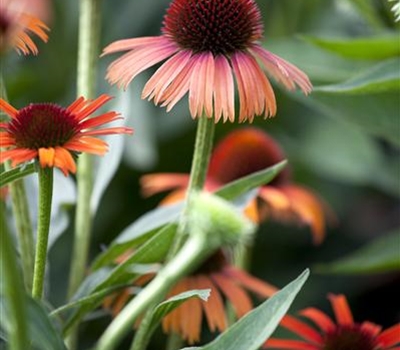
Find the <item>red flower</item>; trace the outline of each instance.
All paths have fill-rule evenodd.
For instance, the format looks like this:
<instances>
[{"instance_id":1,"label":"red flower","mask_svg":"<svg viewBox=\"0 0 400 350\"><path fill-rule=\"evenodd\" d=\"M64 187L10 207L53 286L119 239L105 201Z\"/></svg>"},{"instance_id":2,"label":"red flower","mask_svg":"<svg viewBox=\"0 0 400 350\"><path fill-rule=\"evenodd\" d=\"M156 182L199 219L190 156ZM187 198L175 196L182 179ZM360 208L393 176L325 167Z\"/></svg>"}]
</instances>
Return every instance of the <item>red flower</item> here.
<instances>
[{"instance_id":1,"label":"red flower","mask_svg":"<svg viewBox=\"0 0 400 350\"><path fill-rule=\"evenodd\" d=\"M282 221L308 225L312 229L314 244L322 243L325 233L326 220L334 217L329 207L311 190L292 182L289 168L285 168L274 180L259 190L259 202L252 202L246 211L249 217L258 222L270 217ZM244 176L266 168L277 163L285 158L284 152L276 142L262 130L254 128L241 128L231 133L218 143L212 154L206 182L206 189L212 191L232 181ZM183 198L188 183L189 175L185 174L150 174L142 177L141 182L144 195L148 196L166 190L178 189L165 199L163 203L174 201L178 198Z\"/></svg>"},{"instance_id":2,"label":"red flower","mask_svg":"<svg viewBox=\"0 0 400 350\"><path fill-rule=\"evenodd\" d=\"M109 82L125 88L141 72L154 65L167 59L146 84L142 94L143 98L154 99L155 104L166 106L168 111L188 92L191 117L195 118L204 114L209 118L214 117L216 122L220 120L233 122L235 118L234 93L235 88L234 77L238 88L240 104L239 121L252 121L255 115L273 116L276 112L276 104L273 90L265 74L263 69L288 89L293 90L298 86L307 95L312 87L308 77L296 67L263 48L258 41L262 39L263 29L260 12L254 0L173 0L165 16L161 36L129 39L114 42L104 49L104 54L127 51L123 56L113 62L108 69L107 78Z\"/></svg>"},{"instance_id":3,"label":"red flower","mask_svg":"<svg viewBox=\"0 0 400 350\"><path fill-rule=\"evenodd\" d=\"M106 142L94 136L123 133L132 134L132 129L124 127L112 127L100 129L94 129L119 118L117 112L108 112L90 119L90 115L112 98L106 95L102 95L93 101L87 101L82 96L66 108L50 103L31 104L21 109L17 110L2 99L0 99L0 109L10 116L11 120L5 123L0 123L0 147L9 149L1 152L1 164L10 159L13 166L38 158L41 167L58 167L66 175L77 172L74 157L79 152L85 152L102 156L109 148Z\"/></svg>"},{"instance_id":4,"label":"red flower","mask_svg":"<svg viewBox=\"0 0 400 350\"><path fill-rule=\"evenodd\" d=\"M291 331L302 338L304 340L295 340L271 338L264 345L264 349L311 350L399 350L400 340L400 323L397 324L385 330L380 326L370 322L366 321L362 323L355 323L350 308L344 295L336 295L330 294L328 297L331 303L336 319L336 323L327 315L321 311L315 308L308 308L301 311L300 315L306 318L316 325L318 330L292 316L285 316L281 322L281 326Z\"/></svg>"}]
</instances>

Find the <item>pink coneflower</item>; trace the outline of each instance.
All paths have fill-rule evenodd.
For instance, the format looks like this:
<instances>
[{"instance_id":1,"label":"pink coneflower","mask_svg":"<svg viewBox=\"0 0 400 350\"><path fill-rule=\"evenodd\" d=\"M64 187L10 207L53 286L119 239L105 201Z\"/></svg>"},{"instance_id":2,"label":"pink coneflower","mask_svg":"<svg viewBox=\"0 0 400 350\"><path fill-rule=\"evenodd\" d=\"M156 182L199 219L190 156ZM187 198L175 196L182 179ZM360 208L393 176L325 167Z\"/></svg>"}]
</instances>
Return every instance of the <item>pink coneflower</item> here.
<instances>
[{"instance_id":1,"label":"pink coneflower","mask_svg":"<svg viewBox=\"0 0 400 350\"><path fill-rule=\"evenodd\" d=\"M36 12L29 6L29 2L25 0L2 0L0 3L0 55L11 48L15 48L17 52L26 55L31 53L35 55L39 53L36 45L29 35L33 34L37 36L43 41L47 43L48 37L47 32L49 29L40 19L35 16Z\"/></svg>"},{"instance_id":2,"label":"pink coneflower","mask_svg":"<svg viewBox=\"0 0 400 350\"><path fill-rule=\"evenodd\" d=\"M260 43L263 33L263 29L260 12L254 0L174 0L165 14L161 36L136 38L117 41L104 48L104 54L125 51L129 51L109 66L106 79L111 83L124 88L142 71L162 61L166 60L146 84L142 93L143 98L153 99L155 103L167 107L168 112L187 93L189 93L189 107L192 118L200 117L203 113L209 118L214 117L216 122L220 120L233 122L235 118L234 94L236 81L240 105L239 122L252 121L255 115L272 116L276 114L276 103L273 90L263 70L285 86L288 90L294 90L297 86L307 95L311 90L311 84L307 76L296 67L263 48Z\"/></svg>"},{"instance_id":3,"label":"pink coneflower","mask_svg":"<svg viewBox=\"0 0 400 350\"><path fill-rule=\"evenodd\" d=\"M354 322L352 313L344 295L330 295L329 297L336 319L336 323L326 314L315 308L308 308L301 311L300 315L304 317L317 326L318 331L304 322L292 316L285 316L281 322L281 326L300 336L303 340L282 339L272 338L267 341L264 346L265 349L288 350L399 350L400 338L400 323L397 324L385 330L380 326L370 322L366 321L359 323Z\"/></svg>"},{"instance_id":4,"label":"pink coneflower","mask_svg":"<svg viewBox=\"0 0 400 350\"><path fill-rule=\"evenodd\" d=\"M0 147L8 149L1 152L1 164L10 159L13 166L26 162L37 159L42 167L58 167L66 175L76 172L76 164L74 159L80 151L103 156L108 150L108 144L95 136L113 134L132 134L132 129L124 127L111 127L100 129L96 128L120 118L117 112L109 112L90 118L92 114L112 98L106 95L102 95L93 101L87 101L82 96L66 108L50 103L31 104L21 109L17 110L2 99L0 99L0 110L4 112L11 117L10 121L0 123Z\"/></svg>"},{"instance_id":5,"label":"pink coneflower","mask_svg":"<svg viewBox=\"0 0 400 350\"><path fill-rule=\"evenodd\" d=\"M249 217L257 222L270 218L285 222L292 222L310 227L313 235L313 240L315 244L321 243L325 234L326 219L334 220L334 215L329 207L311 190L292 181L289 168L287 166L273 181L260 188L258 195L259 200L251 203L246 211ZM262 130L251 127L237 129L229 134L217 144L212 153L205 186L206 190L213 191L230 182L273 165L285 159L285 154L277 142L270 136ZM147 196L166 190L175 190L163 202L174 202L177 198L182 199L189 180L189 174L150 174L142 177L141 182L143 194Z\"/></svg>"}]
</instances>

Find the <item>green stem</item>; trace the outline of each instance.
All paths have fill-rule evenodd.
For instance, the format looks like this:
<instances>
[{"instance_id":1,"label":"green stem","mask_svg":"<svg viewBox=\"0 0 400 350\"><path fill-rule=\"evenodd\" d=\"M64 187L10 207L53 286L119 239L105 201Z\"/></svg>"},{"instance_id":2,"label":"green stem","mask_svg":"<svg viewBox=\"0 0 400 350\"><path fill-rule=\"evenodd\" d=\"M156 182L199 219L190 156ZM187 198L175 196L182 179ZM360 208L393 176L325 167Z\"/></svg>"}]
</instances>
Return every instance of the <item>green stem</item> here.
<instances>
[{"instance_id":1,"label":"green stem","mask_svg":"<svg viewBox=\"0 0 400 350\"><path fill-rule=\"evenodd\" d=\"M192 195L196 192L203 189L205 182L210 157L212 149L215 126L214 119L203 116L199 118L197 128L189 183L187 190L185 205L180 221L176 238L169 253L167 261L171 260L176 254L183 243L185 237L184 234L186 231L186 219L188 214L191 209ZM131 350L138 350L145 349L149 340L147 336L148 332L149 322L144 322L145 318L140 324L133 343Z\"/></svg>"},{"instance_id":2,"label":"green stem","mask_svg":"<svg viewBox=\"0 0 400 350\"><path fill-rule=\"evenodd\" d=\"M84 277L86 268L89 247L92 222L93 215L90 208L90 203L93 185L92 157L87 154L82 154L78 161L77 179L78 187L78 195L76 213L74 245L72 254L68 294L70 298L76 291ZM99 42L100 22L100 4L101 0L80 0L80 13L78 59L77 86L77 92L78 96L84 96L87 98L93 98L95 90L95 76L96 72Z\"/></svg>"},{"instance_id":3,"label":"green stem","mask_svg":"<svg viewBox=\"0 0 400 350\"><path fill-rule=\"evenodd\" d=\"M3 187L23 178L27 176L36 172L36 167L34 163L23 166L6 171L2 172L0 175L0 187Z\"/></svg>"},{"instance_id":4,"label":"green stem","mask_svg":"<svg viewBox=\"0 0 400 350\"><path fill-rule=\"evenodd\" d=\"M34 242L33 233L25 187L24 182L20 180L14 182L9 185L12 206L18 239L24 282L27 292L30 293L32 288L34 257ZM0 97L7 101L7 96L4 82L3 81L2 74L0 74ZM11 169L11 162L5 162L4 167L6 171Z\"/></svg>"},{"instance_id":5,"label":"green stem","mask_svg":"<svg viewBox=\"0 0 400 350\"><path fill-rule=\"evenodd\" d=\"M97 350L111 350L115 348L121 340L131 328L137 317L147 310L153 307L164 298L165 295L176 282L193 269L207 256L212 253L207 240L207 235L196 234L190 237L178 253L136 297L129 302L121 312L114 320L102 335L97 345Z\"/></svg>"},{"instance_id":6,"label":"green stem","mask_svg":"<svg viewBox=\"0 0 400 350\"><path fill-rule=\"evenodd\" d=\"M24 290L17 266L16 252L13 246L8 228L6 224L4 202L0 200L0 253L1 263L0 270L0 274L4 279L4 292L7 299L7 305L10 309L10 313L9 346L10 350L24 350L29 348L27 327L26 320L27 320L26 313Z\"/></svg>"},{"instance_id":7,"label":"green stem","mask_svg":"<svg viewBox=\"0 0 400 350\"><path fill-rule=\"evenodd\" d=\"M130 350L145 350L150 340L151 334L149 331L153 314L154 309L150 308L145 314L140 323L140 326L135 334Z\"/></svg>"},{"instance_id":8,"label":"green stem","mask_svg":"<svg viewBox=\"0 0 400 350\"><path fill-rule=\"evenodd\" d=\"M38 216L38 225L37 234L36 251L34 269L34 273L32 295L35 298L40 299L42 298L44 282L47 253L49 231L51 214L51 207L53 187L53 168L45 168L39 167L39 193Z\"/></svg>"},{"instance_id":9,"label":"green stem","mask_svg":"<svg viewBox=\"0 0 400 350\"><path fill-rule=\"evenodd\" d=\"M169 257L170 258L176 254L183 242L184 238L184 232L186 232L186 219L191 207L192 198L192 194L203 189L205 182L210 158L213 144L215 125L214 118L208 118L204 115L198 119L198 122L195 143L189 182L186 197L185 204L180 221L176 239L170 252Z\"/></svg>"}]
</instances>

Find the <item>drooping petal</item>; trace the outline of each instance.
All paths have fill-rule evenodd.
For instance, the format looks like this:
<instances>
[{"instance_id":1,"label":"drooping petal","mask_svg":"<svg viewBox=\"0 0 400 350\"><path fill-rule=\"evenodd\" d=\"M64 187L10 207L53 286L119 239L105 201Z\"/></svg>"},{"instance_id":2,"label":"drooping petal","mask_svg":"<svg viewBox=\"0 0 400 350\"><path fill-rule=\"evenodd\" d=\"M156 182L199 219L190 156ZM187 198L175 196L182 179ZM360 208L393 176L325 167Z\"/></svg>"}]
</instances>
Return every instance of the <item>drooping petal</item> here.
<instances>
[{"instance_id":1,"label":"drooping petal","mask_svg":"<svg viewBox=\"0 0 400 350\"><path fill-rule=\"evenodd\" d=\"M232 304L236 314L238 318L242 317L244 315L252 309L252 304L250 299L246 292L239 286L229 278L219 273L211 273L211 278L221 290L223 293Z\"/></svg>"},{"instance_id":2,"label":"drooping petal","mask_svg":"<svg viewBox=\"0 0 400 350\"><path fill-rule=\"evenodd\" d=\"M146 46L140 47L132 51L130 51L110 64L107 70L106 79L112 84L118 84L118 86L126 89L127 85L141 72L174 54L178 49L175 43L162 37L160 37L158 42L155 43L151 46Z\"/></svg>"},{"instance_id":3,"label":"drooping petal","mask_svg":"<svg viewBox=\"0 0 400 350\"><path fill-rule=\"evenodd\" d=\"M11 158L12 162L12 166L14 167L18 165L19 164L35 159L38 155L38 151L36 150L27 149L23 148L15 148L15 149L4 151L1 152L0 162L3 163Z\"/></svg>"},{"instance_id":4,"label":"drooping petal","mask_svg":"<svg viewBox=\"0 0 400 350\"><path fill-rule=\"evenodd\" d=\"M162 325L164 332L168 333L173 332L177 334L181 334L181 316L182 310L181 306L179 306L165 316L162 320ZM177 295L183 292L188 290L186 287L186 278L184 278L178 282L168 295L170 297Z\"/></svg>"},{"instance_id":5,"label":"drooping petal","mask_svg":"<svg viewBox=\"0 0 400 350\"><path fill-rule=\"evenodd\" d=\"M146 197L151 196L157 193L170 190L177 188L186 188L189 182L189 174L169 173L159 173L157 174L151 174L145 175L140 178L140 182L142 194Z\"/></svg>"},{"instance_id":6,"label":"drooping petal","mask_svg":"<svg viewBox=\"0 0 400 350\"><path fill-rule=\"evenodd\" d=\"M250 51L254 53L262 62L267 70L277 81L282 83L287 89L292 90L295 88L295 83L302 90L304 94L310 93L312 89L312 85L309 79L306 74L296 67L278 56L264 49L258 45L255 45L251 47Z\"/></svg>"},{"instance_id":7,"label":"drooping petal","mask_svg":"<svg viewBox=\"0 0 400 350\"><path fill-rule=\"evenodd\" d=\"M164 41L164 39L161 39L160 36L155 36L151 37L142 37L130 39L125 39L116 41L112 43L105 47L101 56L117 52L124 51L128 51L136 49L140 47L154 46L159 45L161 41Z\"/></svg>"},{"instance_id":8,"label":"drooping petal","mask_svg":"<svg viewBox=\"0 0 400 350\"><path fill-rule=\"evenodd\" d=\"M228 61L226 57L222 55L217 55L215 58L215 65L214 88L214 112L215 122L219 121L222 116L224 122L229 121L234 123L235 117L234 94L234 80L232 74L231 68Z\"/></svg>"},{"instance_id":9,"label":"drooping petal","mask_svg":"<svg viewBox=\"0 0 400 350\"><path fill-rule=\"evenodd\" d=\"M250 290L262 297L270 297L278 291L279 289L273 286L266 282L254 277L246 272L233 266L227 266L223 269L223 273L232 279L238 281L248 290Z\"/></svg>"},{"instance_id":10,"label":"drooping petal","mask_svg":"<svg viewBox=\"0 0 400 350\"><path fill-rule=\"evenodd\" d=\"M19 111L16 109L7 102L4 100L0 98L0 110L4 112L12 118L16 118L15 117Z\"/></svg>"},{"instance_id":11,"label":"drooping petal","mask_svg":"<svg viewBox=\"0 0 400 350\"><path fill-rule=\"evenodd\" d=\"M295 340L291 340L281 339L271 338L264 344L263 349L267 349L296 350L321 350L320 346L318 346L308 343L300 341Z\"/></svg>"},{"instance_id":12,"label":"drooping petal","mask_svg":"<svg viewBox=\"0 0 400 350\"><path fill-rule=\"evenodd\" d=\"M378 341L381 346L385 349L391 347L400 343L400 323L398 323L387 329L380 334L377 338Z\"/></svg>"},{"instance_id":13,"label":"drooping petal","mask_svg":"<svg viewBox=\"0 0 400 350\"><path fill-rule=\"evenodd\" d=\"M319 328L319 329L325 333L333 330L335 326L331 318L321 311L315 308L310 307L305 309L298 313L302 316L306 317L315 323Z\"/></svg>"},{"instance_id":14,"label":"drooping petal","mask_svg":"<svg viewBox=\"0 0 400 350\"><path fill-rule=\"evenodd\" d=\"M214 79L214 59L212 53L204 53L193 55L191 59L196 61L196 62L193 68L193 72L191 76L189 88L189 107L192 118L201 117L203 110L208 118L211 118L213 113L213 103L212 103Z\"/></svg>"},{"instance_id":15,"label":"drooping petal","mask_svg":"<svg viewBox=\"0 0 400 350\"><path fill-rule=\"evenodd\" d=\"M282 318L280 325L296 334L302 338L315 344L322 344L323 339L321 335L315 330L309 326L305 323L289 315L287 315Z\"/></svg>"},{"instance_id":16,"label":"drooping petal","mask_svg":"<svg viewBox=\"0 0 400 350\"><path fill-rule=\"evenodd\" d=\"M39 148L38 153L39 157L39 161L42 168L48 167L52 167L54 166L55 156L55 149L51 147L47 148Z\"/></svg>"},{"instance_id":17,"label":"drooping petal","mask_svg":"<svg viewBox=\"0 0 400 350\"><path fill-rule=\"evenodd\" d=\"M201 304L205 313L209 329L212 333L217 330L222 332L226 329L227 325L225 314L225 309L224 304L222 298L218 289L209 277L201 274L196 276L198 283L201 288L211 288L211 293L207 302Z\"/></svg>"},{"instance_id":18,"label":"drooping petal","mask_svg":"<svg viewBox=\"0 0 400 350\"><path fill-rule=\"evenodd\" d=\"M54 165L57 167L61 169L65 176L67 176L69 172L74 173L76 173L76 164L70 152L64 148L62 147L55 147Z\"/></svg>"},{"instance_id":19,"label":"drooping petal","mask_svg":"<svg viewBox=\"0 0 400 350\"><path fill-rule=\"evenodd\" d=\"M159 104L164 92L171 83L184 68L188 62L192 54L188 51L180 51L173 56L161 65L161 66L153 75L146 84L143 90L142 95L142 99L148 98L150 101L153 97L155 105Z\"/></svg>"},{"instance_id":20,"label":"drooping petal","mask_svg":"<svg viewBox=\"0 0 400 350\"><path fill-rule=\"evenodd\" d=\"M313 235L314 244L319 244L323 241L325 234L325 218L324 205L320 199L312 191L300 186L294 185L284 185L279 188L289 199L291 204L292 210L297 214L301 221L309 225L312 231Z\"/></svg>"},{"instance_id":21,"label":"drooping petal","mask_svg":"<svg viewBox=\"0 0 400 350\"><path fill-rule=\"evenodd\" d=\"M353 325L354 323L352 313L345 296L341 294L339 295L329 294L328 297L331 303L335 316L336 320L339 325Z\"/></svg>"}]
</instances>

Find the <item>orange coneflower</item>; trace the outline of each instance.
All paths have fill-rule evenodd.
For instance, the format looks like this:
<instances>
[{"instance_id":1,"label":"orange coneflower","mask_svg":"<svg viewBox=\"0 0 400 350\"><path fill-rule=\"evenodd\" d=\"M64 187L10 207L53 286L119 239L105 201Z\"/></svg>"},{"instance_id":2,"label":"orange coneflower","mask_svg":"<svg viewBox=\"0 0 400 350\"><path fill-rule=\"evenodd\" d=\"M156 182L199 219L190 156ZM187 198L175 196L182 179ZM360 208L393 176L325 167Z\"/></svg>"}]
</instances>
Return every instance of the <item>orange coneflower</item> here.
<instances>
[{"instance_id":1,"label":"orange coneflower","mask_svg":"<svg viewBox=\"0 0 400 350\"><path fill-rule=\"evenodd\" d=\"M30 34L34 34L39 37L42 41L47 42L48 38L47 32L49 29L30 9L28 0L2 0L0 3L0 54L6 51L10 48L15 48L17 52L26 55L31 53L35 55L38 53L37 47L33 40L30 38Z\"/></svg>"},{"instance_id":2,"label":"orange coneflower","mask_svg":"<svg viewBox=\"0 0 400 350\"><path fill-rule=\"evenodd\" d=\"M211 289L211 293L207 303L195 298L186 301L162 319L162 325L165 332L178 334L190 344L200 340L201 328L204 313L210 332L225 331L227 324L227 317L224 299L230 302L237 317L240 318L252 309L252 302L248 290L263 298L272 296L278 289L271 285L230 264L226 255L222 250L219 250L209 258L195 271L178 282L168 295L170 297L189 290L198 289ZM105 300L104 307L109 308L114 316L119 312L132 296L129 287Z\"/></svg>"},{"instance_id":3,"label":"orange coneflower","mask_svg":"<svg viewBox=\"0 0 400 350\"><path fill-rule=\"evenodd\" d=\"M267 71L270 75L290 90L294 90L297 86L307 95L311 90L311 84L307 76L296 67L263 48L259 42L262 38L263 28L260 12L254 0L174 0L165 14L161 36L136 38L117 41L104 48L104 54L125 51L129 51L109 66L107 76L109 82L126 88L135 76L150 67L164 60L168 59L156 72L145 86L142 94L143 98L154 99L155 104L166 106L168 112L188 91L190 112L193 119L204 114L211 119L213 115L216 121L235 121L234 92L235 78L238 90L240 103L239 121L252 121L255 115L273 116L276 112L276 104L273 90L263 70Z\"/></svg>"},{"instance_id":4,"label":"orange coneflower","mask_svg":"<svg viewBox=\"0 0 400 350\"><path fill-rule=\"evenodd\" d=\"M315 308L308 308L301 311L300 315L306 318L317 326L317 330L300 320L291 316L285 316L281 322L281 326L289 330L305 340L278 339L272 337L264 345L264 349L312 350L399 350L400 340L400 323L397 324L383 331L381 326L375 324L367 321L360 323L355 323L350 308L344 295L334 295L332 294L328 296L332 306L336 319L336 323L327 315L321 311Z\"/></svg>"},{"instance_id":5,"label":"orange coneflower","mask_svg":"<svg viewBox=\"0 0 400 350\"><path fill-rule=\"evenodd\" d=\"M117 112L108 112L92 118L89 116L111 99L109 95L102 95L93 101L87 101L82 96L66 108L50 103L31 104L19 110L16 109L0 98L0 109L12 118L8 122L0 123L0 147L8 149L1 152L1 163L10 159L13 166L32 160L38 159L41 167L58 167L66 175L76 172L76 164L74 158L78 152L85 152L102 156L109 149L106 142L93 136L124 133L128 134L132 133L132 129L125 127L112 127L100 129L93 129L120 118Z\"/></svg>"},{"instance_id":6,"label":"orange coneflower","mask_svg":"<svg viewBox=\"0 0 400 350\"><path fill-rule=\"evenodd\" d=\"M308 225L312 229L314 243L321 243L325 233L326 219L333 219L334 216L329 207L315 194L309 189L291 182L290 168L286 167L273 181L259 189L259 202L252 202L246 213L257 223L269 217L282 221ZM249 127L235 130L218 143L212 154L208 171L205 188L212 191L236 179L271 166L281 161L285 158L284 152L274 139L262 130ZM151 195L165 190L178 189L166 198L164 202L174 200L178 197L182 197L188 183L189 175L185 174L150 174L142 177L141 182L144 195Z\"/></svg>"}]
</instances>

